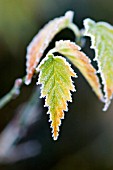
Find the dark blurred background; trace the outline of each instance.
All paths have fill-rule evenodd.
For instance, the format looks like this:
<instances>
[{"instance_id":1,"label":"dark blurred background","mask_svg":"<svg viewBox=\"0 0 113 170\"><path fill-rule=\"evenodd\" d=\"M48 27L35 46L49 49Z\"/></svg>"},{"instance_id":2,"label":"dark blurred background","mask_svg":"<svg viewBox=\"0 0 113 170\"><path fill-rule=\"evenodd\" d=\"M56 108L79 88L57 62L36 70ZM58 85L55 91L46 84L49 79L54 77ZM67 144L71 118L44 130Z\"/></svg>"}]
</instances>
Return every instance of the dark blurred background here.
<instances>
[{"instance_id":1,"label":"dark blurred background","mask_svg":"<svg viewBox=\"0 0 113 170\"><path fill-rule=\"evenodd\" d=\"M43 109L44 100L37 98L41 105L34 111L40 112L39 118L33 125L29 127L24 138L19 142L34 140L38 142L40 146L39 152L35 156L27 158L26 159L7 163L1 162L0 165L0 170L29 170L33 169L42 170L48 169L53 170L113 170L113 101L107 112L102 112L103 105L97 98L86 81L78 70L74 68L79 77L75 81L77 92L73 94L73 103L69 103L69 109L68 113L65 113L65 120L63 120L58 141L53 141L48 121L48 115L46 114L47 108ZM74 17L74 21L81 29L83 26L83 19L88 17L98 21L106 21L113 24L113 0L108 0L106 1L100 0L31 0L0 0L0 97L6 94L12 87L15 79L25 75L25 62L26 48L34 36L45 23L54 18L64 14L68 10L73 10L75 14ZM35 87L36 80L35 78L30 86L24 86L21 91L20 95L17 99L12 101L0 111L0 129L1 133L5 127L13 118L15 114L20 108L25 103L28 101ZM75 38L73 34L70 30L65 29L55 37L50 46L54 46L55 40L64 39L69 39L73 41ZM94 57L94 51L89 49L90 41L87 37L87 44L83 49L92 60ZM32 149L32 142L28 149ZM96 67L95 63L92 64Z\"/></svg>"}]
</instances>

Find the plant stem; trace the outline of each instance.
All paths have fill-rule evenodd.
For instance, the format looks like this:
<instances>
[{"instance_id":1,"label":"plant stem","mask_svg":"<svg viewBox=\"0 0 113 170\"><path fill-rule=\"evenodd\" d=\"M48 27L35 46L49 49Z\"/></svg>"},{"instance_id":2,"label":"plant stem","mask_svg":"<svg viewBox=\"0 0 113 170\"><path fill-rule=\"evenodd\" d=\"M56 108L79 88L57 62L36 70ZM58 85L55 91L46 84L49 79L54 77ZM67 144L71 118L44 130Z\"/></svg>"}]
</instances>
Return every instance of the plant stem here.
<instances>
[{"instance_id":1,"label":"plant stem","mask_svg":"<svg viewBox=\"0 0 113 170\"><path fill-rule=\"evenodd\" d=\"M84 46L83 33L84 31L83 30L79 30L79 28L77 27L78 26L73 23L69 23L71 24L67 27L72 30L76 37L76 43L82 47Z\"/></svg>"},{"instance_id":2,"label":"plant stem","mask_svg":"<svg viewBox=\"0 0 113 170\"><path fill-rule=\"evenodd\" d=\"M5 96L0 99L0 109L6 105L9 101L16 98L20 93L20 89L24 82L25 77L21 78L16 79L13 87L9 92L9 93L5 95Z\"/></svg>"},{"instance_id":3,"label":"plant stem","mask_svg":"<svg viewBox=\"0 0 113 170\"><path fill-rule=\"evenodd\" d=\"M78 26L73 23L70 23L68 27L70 29L73 31L76 37L80 37L81 35L79 28L77 27Z\"/></svg>"}]
</instances>

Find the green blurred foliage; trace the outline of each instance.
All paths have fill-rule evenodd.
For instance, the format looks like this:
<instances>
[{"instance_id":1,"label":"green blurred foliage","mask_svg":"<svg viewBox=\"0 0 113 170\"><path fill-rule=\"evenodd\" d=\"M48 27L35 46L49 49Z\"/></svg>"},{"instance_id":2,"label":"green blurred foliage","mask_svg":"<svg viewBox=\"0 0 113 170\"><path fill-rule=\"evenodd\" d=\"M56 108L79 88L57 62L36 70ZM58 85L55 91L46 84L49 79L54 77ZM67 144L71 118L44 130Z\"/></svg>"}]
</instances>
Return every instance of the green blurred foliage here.
<instances>
[{"instance_id":1,"label":"green blurred foliage","mask_svg":"<svg viewBox=\"0 0 113 170\"><path fill-rule=\"evenodd\" d=\"M36 25L35 19L37 8L38 10L38 4L36 0L16 0L1 0L0 3L0 37L3 39L10 49L12 53L17 52L16 49L19 47L17 46L21 46L21 42L25 43L25 42L29 40L28 37L29 39L30 30L35 30L37 26ZM38 31L38 28L37 29Z\"/></svg>"}]
</instances>

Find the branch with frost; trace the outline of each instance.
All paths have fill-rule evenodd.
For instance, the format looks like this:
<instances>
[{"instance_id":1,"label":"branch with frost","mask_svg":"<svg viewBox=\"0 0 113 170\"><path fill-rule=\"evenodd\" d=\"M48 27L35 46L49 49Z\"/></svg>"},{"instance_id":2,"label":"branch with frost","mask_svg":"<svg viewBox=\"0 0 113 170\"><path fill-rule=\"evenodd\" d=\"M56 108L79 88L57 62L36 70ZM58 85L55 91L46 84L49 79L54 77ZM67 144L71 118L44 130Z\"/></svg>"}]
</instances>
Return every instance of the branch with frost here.
<instances>
[{"instance_id":1,"label":"branch with frost","mask_svg":"<svg viewBox=\"0 0 113 170\"><path fill-rule=\"evenodd\" d=\"M65 60L63 56L67 57L74 66L79 69L79 70L92 88L95 93L101 101L105 103L104 111L106 111L110 103L113 96L113 50L112 46L113 42L113 27L109 24L104 22L100 22L96 23L96 22L90 19L86 19L84 22L84 29L80 30L73 22L73 11L69 11L64 14L66 15L54 19L45 25L33 39L27 48L26 63L26 75L25 80L17 80L13 88L6 96L2 98L0 104L0 108L2 107L12 99L18 96L21 85L25 82L26 85L29 85L31 82L36 70L39 71L38 82L37 84L42 84L41 91L41 97L45 97L45 104L48 108L48 113L50 114L50 118L53 136L54 140L58 139L59 129L60 124L61 126L61 121L64 117L64 111L67 111L67 102L72 100L70 91L75 91L71 77L76 77L76 71L72 70L71 65ZM56 42L54 49L50 50L40 64L39 63L46 49L49 45L53 38L61 31L66 28L68 28L72 30L76 37L76 42L64 41L63 40ZM92 47L95 51L95 59L97 62L99 70L97 71L93 66L89 58L81 49L84 43L83 38L84 35L90 37L92 41ZM59 52L61 56L56 56L52 53ZM102 79L101 83L97 73L98 71ZM102 83L104 87L102 91Z\"/></svg>"},{"instance_id":2,"label":"branch with frost","mask_svg":"<svg viewBox=\"0 0 113 170\"><path fill-rule=\"evenodd\" d=\"M46 24L33 39L27 48L27 52L26 59L27 59L26 64L26 70L27 74L25 78L19 79L16 80L14 86L11 91L2 98L0 100L0 109L13 99L14 99L19 95L21 86L25 83L26 85L30 84L33 74L37 74L36 69L37 66L45 50L49 45L49 44L55 36L57 34L61 31L66 28L68 28L71 30L72 30L76 37L76 41L80 44L81 44L82 46L83 42L81 37L83 37L82 31L80 31L78 27L73 23L72 22L74 13L72 12L74 11L67 11L64 16L57 18L54 19Z\"/></svg>"}]
</instances>

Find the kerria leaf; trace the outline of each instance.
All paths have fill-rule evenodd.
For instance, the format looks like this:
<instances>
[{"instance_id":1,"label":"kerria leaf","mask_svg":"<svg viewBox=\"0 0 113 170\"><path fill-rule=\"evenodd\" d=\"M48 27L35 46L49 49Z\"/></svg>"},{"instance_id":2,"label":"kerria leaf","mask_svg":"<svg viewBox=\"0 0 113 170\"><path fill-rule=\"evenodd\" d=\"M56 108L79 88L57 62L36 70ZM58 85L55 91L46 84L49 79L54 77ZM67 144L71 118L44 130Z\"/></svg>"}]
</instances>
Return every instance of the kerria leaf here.
<instances>
[{"instance_id":1,"label":"kerria leaf","mask_svg":"<svg viewBox=\"0 0 113 170\"><path fill-rule=\"evenodd\" d=\"M56 34L60 32L60 31L68 26L72 21L73 17L73 12L71 11L67 11L69 12L66 12L65 16L57 18L51 21L40 30L38 34L37 34L29 45L27 49L27 53L26 57L27 59L26 66L26 70L27 74L25 82L26 84L30 84L32 77L34 73L36 67L40 59L43 54L45 49L47 48L49 44Z\"/></svg>"},{"instance_id":2,"label":"kerria leaf","mask_svg":"<svg viewBox=\"0 0 113 170\"><path fill-rule=\"evenodd\" d=\"M85 30L85 35L91 37L92 43L91 48L95 50L95 59L97 62L99 70L98 72L100 73L102 80L103 86L104 84L105 101L105 105L103 110L106 111L111 101L113 93L113 28L110 24L103 22L97 22L97 23L90 19L86 19L84 22Z\"/></svg>"},{"instance_id":3,"label":"kerria leaf","mask_svg":"<svg viewBox=\"0 0 113 170\"><path fill-rule=\"evenodd\" d=\"M84 53L80 51L81 48L74 43L69 41L70 40L64 40L66 41L61 40L61 41L56 42L56 45L55 50L68 58L80 71L86 79L93 89L96 94L100 100L103 100L103 95L100 88L100 85L98 77L97 77L95 68L91 65L91 61L90 60Z\"/></svg>"},{"instance_id":4,"label":"kerria leaf","mask_svg":"<svg viewBox=\"0 0 113 170\"><path fill-rule=\"evenodd\" d=\"M76 77L76 75L69 64L66 61L63 57L58 56L54 57L53 54L48 54L42 61L38 67L38 71L39 69L40 71L38 82L37 84L42 84L41 93L41 97L46 97L45 102L45 106L49 107L48 108L48 114L50 114L51 128L52 126L53 139L56 140L57 140L58 137L59 127L61 123L61 119L65 118L64 117L64 111L67 111L67 101L72 101L70 90L75 92L75 88L71 79L71 75L72 77Z\"/></svg>"}]
</instances>

